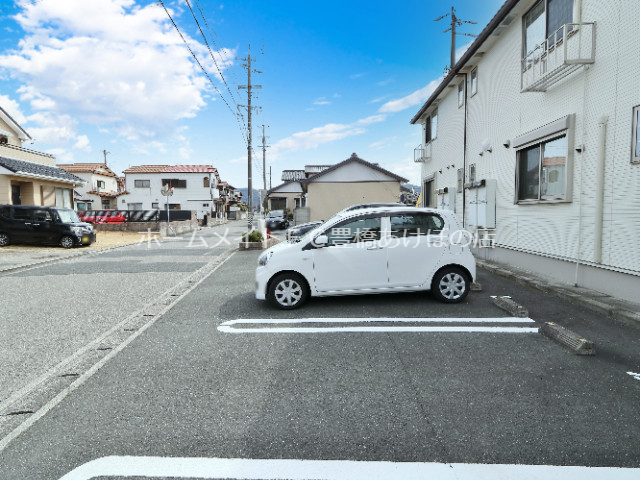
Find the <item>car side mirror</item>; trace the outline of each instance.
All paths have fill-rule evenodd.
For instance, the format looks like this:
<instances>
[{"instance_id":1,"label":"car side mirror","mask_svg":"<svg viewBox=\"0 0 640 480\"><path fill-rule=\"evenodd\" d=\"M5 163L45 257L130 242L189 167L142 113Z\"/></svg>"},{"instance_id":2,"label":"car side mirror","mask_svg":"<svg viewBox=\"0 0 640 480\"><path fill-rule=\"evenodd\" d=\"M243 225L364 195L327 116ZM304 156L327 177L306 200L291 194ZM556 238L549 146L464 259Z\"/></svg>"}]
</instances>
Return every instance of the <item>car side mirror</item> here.
<instances>
[{"instance_id":1,"label":"car side mirror","mask_svg":"<svg viewBox=\"0 0 640 480\"><path fill-rule=\"evenodd\" d=\"M313 240L313 245L317 248L319 248L327 246L329 242L328 236L323 234L324 235L320 235Z\"/></svg>"}]
</instances>

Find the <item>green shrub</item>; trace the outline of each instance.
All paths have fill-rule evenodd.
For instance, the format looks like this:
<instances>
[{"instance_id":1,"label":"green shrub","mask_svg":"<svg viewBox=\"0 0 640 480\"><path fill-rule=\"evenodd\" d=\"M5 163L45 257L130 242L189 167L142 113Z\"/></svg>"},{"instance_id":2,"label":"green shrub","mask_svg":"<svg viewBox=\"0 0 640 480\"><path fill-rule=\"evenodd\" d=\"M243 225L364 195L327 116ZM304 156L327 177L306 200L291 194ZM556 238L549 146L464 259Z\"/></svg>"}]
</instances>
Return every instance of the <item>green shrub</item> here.
<instances>
[{"instance_id":1,"label":"green shrub","mask_svg":"<svg viewBox=\"0 0 640 480\"><path fill-rule=\"evenodd\" d=\"M257 230L253 230L253 231L243 234L242 238L243 242L259 242L263 241L263 237L261 232Z\"/></svg>"}]
</instances>

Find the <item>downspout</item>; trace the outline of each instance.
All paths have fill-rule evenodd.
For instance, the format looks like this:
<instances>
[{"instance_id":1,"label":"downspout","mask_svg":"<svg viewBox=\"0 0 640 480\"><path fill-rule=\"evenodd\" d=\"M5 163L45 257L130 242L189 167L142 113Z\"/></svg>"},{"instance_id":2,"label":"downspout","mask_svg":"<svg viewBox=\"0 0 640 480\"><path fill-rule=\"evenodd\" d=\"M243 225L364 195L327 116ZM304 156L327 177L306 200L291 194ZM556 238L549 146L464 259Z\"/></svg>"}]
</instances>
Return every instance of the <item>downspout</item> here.
<instances>
[{"instance_id":1,"label":"downspout","mask_svg":"<svg viewBox=\"0 0 640 480\"><path fill-rule=\"evenodd\" d=\"M574 5L574 9L573 14L574 22L579 24L582 23L582 0L575 0Z\"/></svg>"},{"instance_id":2,"label":"downspout","mask_svg":"<svg viewBox=\"0 0 640 480\"><path fill-rule=\"evenodd\" d=\"M466 227L466 191L465 187L466 173L466 164L467 142L467 117L468 109L467 74L463 73L465 85L464 92L464 114L463 137L463 174L462 197L463 201L462 210L462 223L463 231Z\"/></svg>"},{"instance_id":3,"label":"downspout","mask_svg":"<svg viewBox=\"0 0 640 480\"><path fill-rule=\"evenodd\" d=\"M598 152L596 170L595 210L594 247L594 263L602 263L602 247L603 225L604 193L605 159L606 161L606 139L608 116L602 116L598 123Z\"/></svg>"}]
</instances>

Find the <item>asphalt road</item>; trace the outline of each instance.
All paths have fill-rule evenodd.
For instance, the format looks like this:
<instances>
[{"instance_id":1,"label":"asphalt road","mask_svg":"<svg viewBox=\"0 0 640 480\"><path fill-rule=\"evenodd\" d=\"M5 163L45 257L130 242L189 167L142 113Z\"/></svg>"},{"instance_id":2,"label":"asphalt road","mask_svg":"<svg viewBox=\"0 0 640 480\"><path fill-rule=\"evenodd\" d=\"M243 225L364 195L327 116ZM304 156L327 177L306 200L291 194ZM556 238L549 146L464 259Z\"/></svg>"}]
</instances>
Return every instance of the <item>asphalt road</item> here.
<instances>
[{"instance_id":1,"label":"asphalt road","mask_svg":"<svg viewBox=\"0 0 640 480\"><path fill-rule=\"evenodd\" d=\"M424 293L313 299L300 310L283 312L253 298L256 252L236 252L196 282L121 349L115 349L99 369L76 378L79 385L48 408L47 412L0 450L0 479L17 479L143 478L156 468L157 478L339 478L328 463L307 463L312 474L295 473L288 464L258 464L259 473L215 473L225 466L205 459L282 459L359 461L337 465L355 479L357 469L373 468L366 478L445 478L444 473L430 477L386 472L387 465L367 462L415 462L461 468L458 464L557 465L639 468L640 464L640 381L626 372L640 372L640 328L603 319L590 312L481 271L482 292L473 292L463 305L442 305ZM535 327L544 321L555 321L598 343L596 357L577 357L538 333L403 331L400 327L504 325L525 329L529 324L516 324L492 303L490 295L509 295L528 308ZM201 254L186 254L176 263L163 249L140 258L124 250L100 261L123 293L139 287L138 272L181 275L185 263L201 264ZM70 284L71 263L48 267L49 276L59 276ZM98 458L93 476L69 473ZM347 331L364 327L392 325L399 331ZM181 456L204 462L174 470ZM368 319L414 319L406 322L363 322ZM268 330L285 325L298 331L275 333ZM640 478L640 471L623 470L632 478ZM472 323L469 319L492 319L491 323ZM289 320L287 324L267 323L272 319ZM616 478L608 469L599 478ZM485 478L503 478L494 471ZM301 318L313 319L312 323L299 323Z\"/></svg>"}]
</instances>

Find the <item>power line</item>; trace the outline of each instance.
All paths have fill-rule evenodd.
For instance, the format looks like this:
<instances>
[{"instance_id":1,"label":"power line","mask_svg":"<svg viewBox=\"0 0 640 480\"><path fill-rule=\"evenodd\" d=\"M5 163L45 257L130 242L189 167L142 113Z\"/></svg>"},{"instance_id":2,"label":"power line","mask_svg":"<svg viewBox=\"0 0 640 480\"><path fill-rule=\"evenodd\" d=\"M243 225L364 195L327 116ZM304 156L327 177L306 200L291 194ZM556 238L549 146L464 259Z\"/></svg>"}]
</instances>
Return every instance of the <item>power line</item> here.
<instances>
[{"instance_id":1,"label":"power line","mask_svg":"<svg viewBox=\"0 0 640 480\"><path fill-rule=\"evenodd\" d=\"M162 0L158 0L161 6L162 6L173 25L183 41L185 45L198 65L209 81L214 87L216 91L227 107L231 111L232 115L236 115L232 108L222 94L215 83L210 76L198 59L194 52L187 41ZM241 133L246 144L248 143L247 139L244 134L243 130L241 129Z\"/></svg>"},{"instance_id":2,"label":"power line","mask_svg":"<svg viewBox=\"0 0 640 480\"><path fill-rule=\"evenodd\" d=\"M207 48L211 57L213 60L217 70L229 93L233 103L237 105L237 102L224 77L216 59L210 46L197 18L189 0L185 0L189 8ZM203 15L202 11L200 9L200 14ZM206 19L205 22L206 25Z\"/></svg>"},{"instance_id":3,"label":"power line","mask_svg":"<svg viewBox=\"0 0 640 480\"><path fill-rule=\"evenodd\" d=\"M200 6L199 0L195 0L195 3L198 9L207 29L209 32L213 43L215 48L220 54L227 63L231 64L232 59L229 56L226 49L221 48L216 41L217 35L215 31L210 27L205 15ZM239 85L239 82L234 69L232 65L229 69L235 81L235 85Z\"/></svg>"},{"instance_id":4,"label":"power line","mask_svg":"<svg viewBox=\"0 0 640 480\"><path fill-rule=\"evenodd\" d=\"M232 101L237 109L238 104L232 92L229 87L225 78L221 70L210 46L197 18L189 0L185 0L189 8L207 48L211 57L213 60L220 77L224 83L227 90L228 91ZM242 125L239 118L236 114L236 121L242 133L244 120L243 118ZM206 25L206 20L201 9L200 13L204 20ZM245 139L246 142L246 136Z\"/></svg>"}]
</instances>

